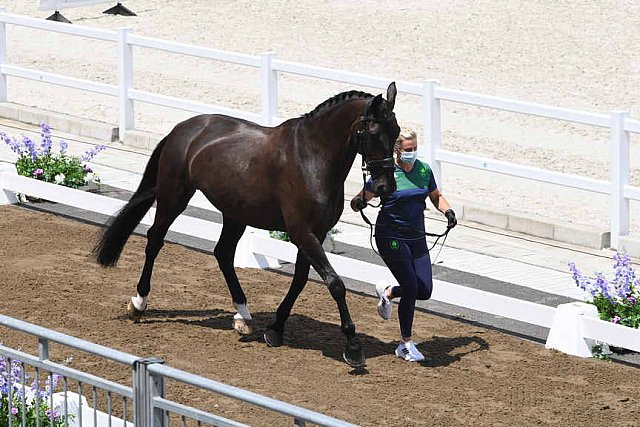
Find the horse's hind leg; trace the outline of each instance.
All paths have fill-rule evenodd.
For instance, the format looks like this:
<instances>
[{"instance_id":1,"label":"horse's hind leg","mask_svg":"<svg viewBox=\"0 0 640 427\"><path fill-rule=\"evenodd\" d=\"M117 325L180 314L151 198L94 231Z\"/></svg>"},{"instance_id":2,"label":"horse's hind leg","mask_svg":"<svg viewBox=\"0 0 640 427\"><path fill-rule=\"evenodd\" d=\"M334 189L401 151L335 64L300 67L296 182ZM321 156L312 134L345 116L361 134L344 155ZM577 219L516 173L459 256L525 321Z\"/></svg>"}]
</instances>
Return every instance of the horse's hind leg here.
<instances>
[{"instance_id":1,"label":"horse's hind leg","mask_svg":"<svg viewBox=\"0 0 640 427\"><path fill-rule=\"evenodd\" d=\"M277 310L275 322L267 330L264 335L265 342L271 347L277 347L283 344L283 337L284 325L290 314L292 308L296 300L304 288L307 282L310 268L310 263L306 256L300 251L298 251L295 267L294 276L289 291L280 305Z\"/></svg>"},{"instance_id":2,"label":"horse's hind leg","mask_svg":"<svg viewBox=\"0 0 640 427\"><path fill-rule=\"evenodd\" d=\"M223 216L223 226L220 238L215 247L214 253L224 277L232 297L233 304L237 311L233 323L233 327L240 335L250 335L253 331L250 325L251 315L247 307L247 302L246 297L240 285L234 266L234 261L237 244L245 230L246 226L235 222L227 216Z\"/></svg>"},{"instance_id":3,"label":"horse's hind leg","mask_svg":"<svg viewBox=\"0 0 640 427\"><path fill-rule=\"evenodd\" d=\"M147 243L145 251L145 261L142 273L137 285L137 296L132 298L127 307L127 311L130 318L135 321L139 320L146 309L148 296L150 292L150 281L155 260L160 250L164 244L164 239L169 228L174 221L185 209L196 190L184 187L180 182L173 182L173 191L168 192L169 189L165 187L162 194L158 194L156 211L153 225L149 229L147 233Z\"/></svg>"}]
</instances>

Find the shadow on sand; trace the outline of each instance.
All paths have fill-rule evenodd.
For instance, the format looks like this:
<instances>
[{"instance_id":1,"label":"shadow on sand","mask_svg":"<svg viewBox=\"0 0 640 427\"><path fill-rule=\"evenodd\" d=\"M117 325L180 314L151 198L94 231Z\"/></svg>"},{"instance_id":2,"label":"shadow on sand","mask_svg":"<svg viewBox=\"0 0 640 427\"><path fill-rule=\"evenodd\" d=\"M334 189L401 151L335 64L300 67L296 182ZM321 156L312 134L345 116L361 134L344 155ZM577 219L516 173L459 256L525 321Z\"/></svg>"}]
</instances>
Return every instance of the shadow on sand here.
<instances>
[{"instance_id":1,"label":"shadow on sand","mask_svg":"<svg viewBox=\"0 0 640 427\"><path fill-rule=\"evenodd\" d=\"M299 314L292 314L286 323L283 346L295 349L303 349L321 351L324 356L343 362L342 353L345 339L338 325L322 321ZM434 336L418 345L419 350L425 355L426 359L421 365L427 367L437 367L446 366L459 361L466 355L479 351L487 350L489 346L485 340L477 336L444 337ZM204 310L160 310L148 309L139 323L177 323L220 330L231 330L234 313L220 309ZM363 345L365 356L369 359L394 353L397 342L385 342L367 334L359 333L357 335ZM275 313L258 312L252 313L253 319L252 325L255 332L251 335L240 337L241 342L264 342L263 333L275 319ZM352 374L366 373L366 370L354 370Z\"/></svg>"}]
</instances>

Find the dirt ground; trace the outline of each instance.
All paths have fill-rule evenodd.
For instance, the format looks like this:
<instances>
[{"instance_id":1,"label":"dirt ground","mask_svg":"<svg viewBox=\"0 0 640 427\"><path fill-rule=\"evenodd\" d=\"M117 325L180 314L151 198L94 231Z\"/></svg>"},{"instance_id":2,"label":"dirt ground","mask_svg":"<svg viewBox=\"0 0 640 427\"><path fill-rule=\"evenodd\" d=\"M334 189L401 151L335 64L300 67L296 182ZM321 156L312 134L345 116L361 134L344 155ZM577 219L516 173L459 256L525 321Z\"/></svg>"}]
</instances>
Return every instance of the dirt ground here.
<instances>
[{"instance_id":1,"label":"dirt ground","mask_svg":"<svg viewBox=\"0 0 640 427\"><path fill-rule=\"evenodd\" d=\"M396 317L386 323L377 316L374 298L348 293L348 303L367 353L368 370L357 375L340 359L343 343L336 306L326 289L318 282L310 282L296 304L285 333L285 346L276 349L268 348L259 335L241 341L231 327L232 307L226 286L212 256L173 244L167 244L158 258L152 284L150 308L144 320L136 325L124 317L124 304L133 293L143 261L144 238L132 236L116 269L101 268L88 257L99 231L98 227L16 206L0 207L0 312L4 314L129 353L163 358L168 365L363 425L375 426L538 425L638 425L640 414L640 381L637 368L594 359L584 360L544 349L541 345L494 331L419 312L414 323L420 349L428 358L423 364L407 363L393 356L397 331ZM269 324L291 278L284 274L245 269L238 271L259 331ZM216 395L170 385L168 395L188 404L253 425L292 425L291 421ZM69 366L130 385L130 370L53 347L52 358L66 359ZM0 338L5 344L32 352L36 345L33 338L1 329Z\"/></svg>"}]
</instances>

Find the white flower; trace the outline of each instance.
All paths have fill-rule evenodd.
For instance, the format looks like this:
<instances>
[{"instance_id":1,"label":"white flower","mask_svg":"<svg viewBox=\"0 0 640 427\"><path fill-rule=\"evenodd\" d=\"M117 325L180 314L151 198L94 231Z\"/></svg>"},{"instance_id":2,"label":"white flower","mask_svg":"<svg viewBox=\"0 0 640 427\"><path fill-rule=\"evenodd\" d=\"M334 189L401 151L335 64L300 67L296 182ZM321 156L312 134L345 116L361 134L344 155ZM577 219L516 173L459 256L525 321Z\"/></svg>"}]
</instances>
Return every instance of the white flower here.
<instances>
[{"instance_id":1,"label":"white flower","mask_svg":"<svg viewBox=\"0 0 640 427\"><path fill-rule=\"evenodd\" d=\"M94 179L94 174L92 173L87 173L85 176L85 182L89 183L90 182Z\"/></svg>"},{"instance_id":2,"label":"white flower","mask_svg":"<svg viewBox=\"0 0 640 427\"><path fill-rule=\"evenodd\" d=\"M56 184L61 184L63 183L65 179L65 175L62 173L58 173L60 174L55 175L54 179Z\"/></svg>"}]
</instances>

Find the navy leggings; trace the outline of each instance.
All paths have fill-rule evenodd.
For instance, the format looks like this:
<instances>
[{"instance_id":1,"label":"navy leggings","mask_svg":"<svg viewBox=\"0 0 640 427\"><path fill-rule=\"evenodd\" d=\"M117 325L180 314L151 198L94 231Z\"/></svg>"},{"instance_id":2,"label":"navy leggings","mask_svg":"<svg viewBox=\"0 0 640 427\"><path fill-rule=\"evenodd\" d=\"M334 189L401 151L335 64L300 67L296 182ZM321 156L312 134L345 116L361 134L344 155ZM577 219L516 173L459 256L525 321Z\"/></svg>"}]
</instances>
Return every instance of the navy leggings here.
<instances>
[{"instance_id":1,"label":"navy leggings","mask_svg":"<svg viewBox=\"0 0 640 427\"><path fill-rule=\"evenodd\" d=\"M425 237L415 240L406 240L376 236L376 243L380 254L400 286L392 287L392 296L401 298L398 309L398 315L402 337L410 337L412 333L412 327L416 300L428 300L431 296L433 287L431 262Z\"/></svg>"}]
</instances>

